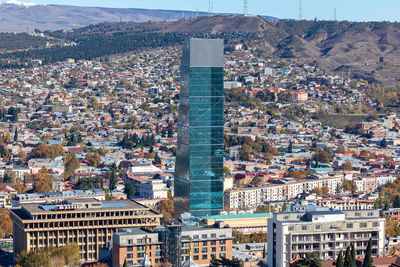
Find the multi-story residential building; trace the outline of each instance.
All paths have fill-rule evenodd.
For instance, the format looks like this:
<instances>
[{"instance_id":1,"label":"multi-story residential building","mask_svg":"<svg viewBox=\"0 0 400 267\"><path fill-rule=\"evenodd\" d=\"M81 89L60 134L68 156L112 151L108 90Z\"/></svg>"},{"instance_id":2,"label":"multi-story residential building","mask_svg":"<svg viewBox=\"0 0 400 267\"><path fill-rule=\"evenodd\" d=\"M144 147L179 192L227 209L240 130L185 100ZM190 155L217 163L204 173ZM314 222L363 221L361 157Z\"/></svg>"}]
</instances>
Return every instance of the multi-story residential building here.
<instances>
[{"instance_id":1,"label":"multi-story residential building","mask_svg":"<svg viewBox=\"0 0 400 267\"><path fill-rule=\"evenodd\" d=\"M329 193L334 194L338 193L341 187L343 180L343 176L328 176L323 178L298 180L291 178L284 178L279 180L275 183L257 187L253 187L236 189L232 189L224 192L224 205L230 209L248 208L255 207L266 201L288 200L294 198L299 194L311 191L315 188L320 188L327 186L329 190Z\"/></svg>"},{"instance_id":2,"label":"multi-story residential building","mask_svg":"<svg viewBox=\"0 0 400 267\"><path fill-rule=\"evenodd\" d=\"M212 258L221 259L221 258L232 259L232 229L227 227L223 224L217 224L214 226L203 227L183 226L174 226L158 227L155 231L151 231L141 228L135 228L121 229L113 235L113 267L122 267L126 259L128 266L142 266L147 252L147 256L151 262L151 266L158 267L165 261L179 263L179 265L189 260L190 253L195 262L202 265L209 264Z\"/></svg>"},{"instance_id":3,"label":"multi-story residential building","mask_svg":"<svg viewBox=\"0 0 400 267\"><path fill-rule=\"evenodd\" d=\"M314 201L317 205L321 207L334 209L337 210L359 210L374 209L374 204L375 200L374 199L352 198L337 198L331 197L333 198L324 198L318 199Z\"/></svg>"},{"instance_id":4,"label":"multi-story residential building","mask_svg":"<svg viewBox=\"0 0 400 267\"><path fill-rule=\"evenodd\" d=\"M58 202L63 200L72 198L74 199L78 199L94 198L98 200L105 200L105 193L103 189L95 189L91 190L81 190L67 191L49 192L39 193L21 194L17 194L12 200L12 207L18 207L22 204L45 203L49 204Z\"/></svg>"},{"instance_id":5,"label":"multi-story residential building","mask_svg":"<svg viewBox=\"0 0 400 267\"><path fill-rule=\"evenodd\" d=\"M112 240L112 235L117 229L125 227L145 227L154 229L160 224L161 214L136 202L127 200L111 201L101 201L94 199L70 199L52 204L21 204L21 208L15 208L11 209L11 218L13 222L14 255L18 255L21 251L26 251L53 246L58 247L65 245L67 243L77 243L80 249L80 253L82 260L87 261L97 260L100 256L101 251L105 251L109 247Z\"/></svg>"},{"instance_id":6,"label":"multi-story residential building","mask_svg":"<svg viewBox=\"0 0 400 267\"><path fill-rule=\"evenodd\" d=\"M181 68L181 83L180 102L178 122L178 138L175 171L175 208L176 216L186 211L195 216L217 215L223 208L223 176L224 130L224 91L223 87L224 73L224 41L220 39L190 39L185 42L183 52Z\"/></svg>"},{"instance_id":7,"label":"multi-story residential building","mask_svg":"<svg viewBox=\"0 0 400 267\"><path fill-rule=\"evenodd\" d=\"M387 210L383 210L382 212L384 215L388 215L389 216L398 223L400 222L400 208L391 208Z\"/></svg>"},{"instance_id":8,"label":"multi-story residential building","mask_svg":"<svg viewBox=\"0 0 400 267\"><path fill-rule=\"evenodd\" d=\"M273 267L280 267L289 266L290 261L298 257L305 257L307 253L317 251L320 259L336 259L340 251L345 251L348 246L354 245L356 254L356 257L363 257L370 237L372 240L372 254L374 257L383 256L385 236L385 219L379 217L379 210L358 210L354 211L323 211L301 212L291 212L275 213L272 218L268 220L268 266Z\"/></svg>"},{"instance_id":9,"label":"multi-story residential building","mask_svg":"<svg viewBox=\"0 0 400 267\"><path fill-rule=\"evenodd\" d=\"M151 180L147 180L143 182L140 184L139 193L141 198L152 198L150 199L157 198L162 199L167 198L168 194L168 190L166 184L160 179L153 179Z\"/></svg>"}]
</instances>

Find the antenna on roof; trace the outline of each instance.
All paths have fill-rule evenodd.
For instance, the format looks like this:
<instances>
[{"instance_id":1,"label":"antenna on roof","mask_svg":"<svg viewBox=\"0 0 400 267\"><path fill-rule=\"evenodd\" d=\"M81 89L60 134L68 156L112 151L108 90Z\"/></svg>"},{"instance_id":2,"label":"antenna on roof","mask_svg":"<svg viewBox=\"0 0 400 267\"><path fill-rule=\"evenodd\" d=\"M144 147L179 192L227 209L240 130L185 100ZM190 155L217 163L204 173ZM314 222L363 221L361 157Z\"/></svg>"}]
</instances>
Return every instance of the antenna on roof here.
<instances>
[{"instance_id":1,"label":"antenna on roof","mask_svg":"<svg viewBox=\"0 0 400 267\"><path fill-rule=\"evenodd\" d=\"M334 10L334 21L338 20L337 19L337 16L336 7Z\"/></svg>"},{"instance_id":2,"label":"antenna on roof","mask_svg":"<svg viewBox=\"0 0 400 267\"><path fill-rule=\"evenodd\" d=\"M302 0L299 0L299 20L300 20L304 19L302 17Z\"/></svg>"},{"instance_id":3,"label":"antenna on roof","mask_svg":"<svg viewBox=\"0 0 400 267\"><path fill-rule=\"evenodd\" d=\"M248 14L248 0L244 0L243 13L244 16L247 16Z\"/></svg>"}]
</instances>

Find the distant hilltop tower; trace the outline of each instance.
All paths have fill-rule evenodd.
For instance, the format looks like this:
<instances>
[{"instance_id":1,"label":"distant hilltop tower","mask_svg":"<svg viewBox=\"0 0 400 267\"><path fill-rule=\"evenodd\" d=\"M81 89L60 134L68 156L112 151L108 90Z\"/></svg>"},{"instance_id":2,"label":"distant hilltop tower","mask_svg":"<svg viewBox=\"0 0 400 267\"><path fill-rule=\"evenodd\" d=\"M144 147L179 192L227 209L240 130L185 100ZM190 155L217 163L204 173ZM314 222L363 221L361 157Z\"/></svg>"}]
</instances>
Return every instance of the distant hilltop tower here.
<instances>
[{"instance_id":1,"label":"distant hilltop tower","mask_svg":"<svg viewBox=\"0 0 400 267\"><path fill-rule=\"evenodd\" d=\"M213 0L209 0L209 14L211 15L213 12Z\"/></svg>"},{"instance_id":2,"label":"distant hilltop tower","mask_svg":"<svg viewBox=\"0 0 400 267\"><path fill-rule=\"evenodd\" d=\"M248 0L244 0L243 13L244 16L247 16L248 14Z\"/></svg>"},{"instance_id":3,"label":"distant hilltop tower","mask_svg":"<svg viewBox=\"0 0 400 267\"><path fill-rule=\"evenodd\" d=\"M302 14L302 0L299 0L299 20L302 20L303 19Z\"/></svg>"}]
</instances>

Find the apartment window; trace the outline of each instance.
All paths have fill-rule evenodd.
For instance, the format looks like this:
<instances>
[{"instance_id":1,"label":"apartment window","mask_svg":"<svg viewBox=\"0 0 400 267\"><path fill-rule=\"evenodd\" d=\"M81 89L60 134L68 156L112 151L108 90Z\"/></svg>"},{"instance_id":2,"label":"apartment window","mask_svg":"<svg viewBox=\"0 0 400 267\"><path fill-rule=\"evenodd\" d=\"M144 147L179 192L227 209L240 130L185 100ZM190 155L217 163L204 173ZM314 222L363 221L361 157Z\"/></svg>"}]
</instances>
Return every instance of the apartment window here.
<instances>
[{"instance_id":1,"label":"apartment window","mask_svg":"<svg viewBox=\"0 0 400 267\"><path fill-rule=\"evenodd\" d=\"M304 225L303 224L302 229L303 231L308 230L308 226Z\"/></svg>"},{"instance_id":2,"label":"apartment window","mask_svg":"<svg viewBox=\"0 0 400 267\"><path fill-rule=\"evenodd\" d=\"M379 225L379 223L377 222L373 222L373 227L378 227Z\"/></svg>"},{"instance_id":3,"label":"apartment window","mask_svg":"<svg viewBox=\"0 0 400 267\"><path fill-rule=\"evenodd\" d=\"M216 247L212 247L211 250L211 252L216 252Z\"/></svg>"},{"instance_id":4,"label":"apartment window","mask_svg":"<svg viewBox=\"0 0 400 267\"><path fill-rule=\"evenodd\" d=\"M211 259L215 259L216 258L216 254L211 254Z\"/></svg>"},{"instance_id":5,"label":"apartment window","mask_svg":"<svg viewBox=\"0 0 400 267\"><path fill-rule=\"evenodd\" d=\"M130 252L134 251L133 250L133 247L127 247L127 251Z\"/></svg>"},{"instance_id":6,"label":"apartment window","mask_svg":"<svg viewBox=\"0 0 400 267\"><path fill-rule=\"evenodd\" d=\"M199 242L193 242L193 247L198 247L199 246Z\"/></svg>"},{"instance_id":7,"label":"apartment window","mask_svg":"<svg viewBox=\"0 0 400 267\"><path fill-rule=\"evenodd\" d=\"M199 256L198 255L194 255L193 258L193 260L199 260Z\"/></svg>"},{"instance_id":8,"label":"apartment window","mask_svg":"<svg viewBox=\"0 0 400 267\"><path fill-rule=\"evenodd\" d=\"M347 223L346 228L353 228L353 224L351 223Z\"/></svg>"},{"instance_id":9,"label":"apartment window","mask_svg":"<svg viewBox=\"0 0 400 267\"><path fill-rule=\"evenodd\" d=\"M133 265L133 261L127 261L128 266L131 265Z\"/></svg>"},{"instance_id":10,"label":"apartment window","mask_svg":"<svg viewBox=\"0 0 400 267\"><path fill-rule=\"evenodd\" d=\"M189 243L182 243L182 247L189 247Z\"/></svg>"},{"instance_id":11,"label":"apartment window","mask_svg":"<svg viewBox=\"0 0 400 267\"><path fill-rule=\"evenodd\" d=\"M321 225L315 225L315 229L318 230L322 229L321 228Z\"/></svg>"},{"instance_id":12,"label":"apartment window","mask_svg":"<svg viewBox=\"0 0 400 267\"><path fill-rule=\"evenodd\" d=\"M216 245L216 240L215 242L214 240L210 242L212 246L215 245Z\"/></svg>"},{"instance_id":13,"label":"apartment window","mask_svg":"<svg viewBox=\"0 0 400 267\"><path fill-rule=\"evenodd\" d=\"M361 215L361 213L359 212L355 212L355 217L360 217Z\"/></svg>"},{"instance_id":14,"label":"apartment window","mask_svg":"<svg viewBox=\"0 0 400 267\"><path fill-rule=\"evenodd\" d=\"M360 223L360 228L367 228L367 223Z\"/></svg>"},{"instance_id":15,"label":"apartment window","mask_svg":"<svg viewBox=\"0 0 400 267\"><path fill-rule=\"evenodd\" d=\"M208 255L202 255L202 259L205 260L208 258Z\"/></svg>"},{"instance_id":16,"label":"apartment window","mask_svg":"<svg viewBox=\"0 0 400 267\"><path fill-rule=\"evenodd\" d=\"M220 239L219 244L226 244L226 240L221 240Z\"/></svg>"},{"instance_id":17,"label":"apartment window","mask_svg":"<svg viewBox=\"0 0 400 267\"><path fill-rule=\"evenodd\" d=\"M226 253L220 253L219 256L221 258L226 258Z\"/></svg>"},{"instance_id":18,"label":"apartment window","mask_svg":"<svg viewBox=\"0 0 400 267\"><path fill-rule=\"evenodd\" d=\"M189 254L189 250L188 249L185 249L181 250L182 254Z\"/></svg>"},{"instance_id":19,"label":"apartment window","mask_svg":"<svg viewBox=\"0 0 400 267\"><path fill-rule=\"evenodd\" d=\"M194 248L194 250L193 250L195 254L199 253L199 249L198 248Z\"/></svg>"},{"instance_id":20,"label":"apartment window","mask_svg":"<svg viewBox=\"0 0 400 267\"><path fill-rule=\"evenodd\" d=\"M373 212L368 212L368 214L367 215L371 217L372 215L373 217Z\"/></svg>"},{"instance_id":21,"label":"apartment window","mask_svg":"<svg viewBox=\"0 0 400 267\"><path fill-rule=\"evenodd\" d=\"M143 258L145 254L143 253L137 253L137 258Z\"/></svg>"},{"instance_id":22,"label":"apartment window","mask_svg":"<svg viewBox=\"0 0 400 267\"><path fill-rule=\"evenodd\" d=\"M285 217L282 219L287 220L289 219L289 216L285 215L287 216L283 216Z\"/></svg>"},{"instance_id":23,"label":"apartment window","mask_svg":"<svg viewBox=\"0 0 400 267\"><path fill-rule=\"evenodd\" d=\"M127 256L128 260L129 259L133 258L133 254L132 253L128 253Z\"/></svg>"},{"instance_id":24,"label":"apartment window","mask_svg":"<svg viewBox=\"0 0 400 267\"><path fill-rule=\"evenodd\" d=\"M208 244L208 242L207 241L203 241L202 244L203 246L207 246Z\"/></svg>"},{"instance_id":25,"label":"apartment window","mask_svg":"<svg viewBox=\"0 0 400 267\"><path fill-rule=\"evenodd\" d=\"M207 234L203 234L202 237L203 239L207 239Z\"/></svg>"},{"instance_id":26,"label":"apartment window","mask_svg":"<svg viewBox=\"0 0 400 267\"><path fill-rule=\"evenodd\" d=\"M216 234L211 234L211 238L216 238Z\"/></svg>"},{"instance_id":27,"label":"apartment window","mask_svg":"<svg viewBox=\"0 0 400 267\"><path fill-rule=\"evenodd\" d=\"M226 251L226 247L221 247L220 246L219 251Z\"/></svg>"},{"instance_id":28,"label":"apartment window","mask_svg":"<svg viewBox=\"0 0 400 267\"><path fill-rule=\"evenodd\" d=\"M140 251L144 251L145 250L145 246L137 246L137 250Z\"/></svg>"},{"instance_id":29,"label":"apartment window","mask_svg":"<svg viewBox=\"0 0 400 267\"><path fill-rule=\"evenodd\" d=\"M293 226L289 226L288 229L290 231L294 231L295 227Z\"/></svg>"},{"instance_id":30,"label":"apartment window","mask_svg":"<svg viewBox=\"0 0 400 267\"><path fill-rule=\"evenodd\" d=\"M207 253L208 252L207 248L202 248L202 253Z\"/></svg>"}]
</instances>

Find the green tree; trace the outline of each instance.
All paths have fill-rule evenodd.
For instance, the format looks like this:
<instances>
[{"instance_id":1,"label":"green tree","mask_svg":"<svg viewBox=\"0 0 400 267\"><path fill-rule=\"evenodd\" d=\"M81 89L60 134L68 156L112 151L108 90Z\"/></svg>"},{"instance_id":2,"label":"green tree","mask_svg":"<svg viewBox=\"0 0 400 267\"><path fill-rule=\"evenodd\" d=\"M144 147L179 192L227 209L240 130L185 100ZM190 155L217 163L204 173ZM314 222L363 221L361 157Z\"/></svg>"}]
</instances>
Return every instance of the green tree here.
<instances>
[{"instance_id":1,"label":"green tree","mask_svg":"<svg viewBox=\"0 0 400 267\"><path fill-rule=\"evenodd\" d=\"M383 148L387 148L388 145L387 142L386 138L383 138L380 143L380 146Z\"/></svg>"},{"instance_id":2,"label":"green tree","mask_svg":"<svg viewBox=\"0 0 400 267\"><path fill-rule=\"evenodd\" d=\"M319 256L318 252L311 252L306 255L306 257L300 260L298 265L296 266L301 267L321 267L322 265L322 261Z\"/></svg>"},{"instance_id":3,"label":"green tree","mask_svg":"<svg viewBox=\"0 0 400 267\"><path fill-rule=\"evenodd\" d=\"M115 170L113 169L110 174L109 177L110 182L109 183L109 188L111 191L115 189L116 188L117 180L117 175Z\"/></svg>"},{"instance_id":4,"label":"green tree","mask_svg":"<svg viewBox=\"0 0 400 267\"><path fill-rule=\"evenodd\" d=\"M293 146L292 141L290 141L287 151L289 153L293 153Z\"/></svg>"},{"instance_id":5,"label":"green tree","mask_svg":"<svg viewBox=\"0 0 400 267\"><path fill-rule=\"evenodd\" d=\"M356 256L354 244L352 244L351 247L351 254L350 252L351 256L350 267L356 267Z\"/></svg>"},{"instance_id":6,"label":"green tree","mask_svg":"<svg viewBox=\"0 0 400 267\"><path fill-rule=\"evenodd\" d=\"M264 243L262 255L263 258L266 258L267 254L266 253L266 247L265 243Z\"/></svg>"},{"instance_id":7,"label":"green tree","mask_svg":"<svg viewBox=\"0 0 400 267\"><path fill-rule=\"evenodd\" d=\"M336 267L344 267L344 264L342 251L340 251L338 255L336 263Z\"/></svg>"},{"instance_id":8,"label":"green tree","mask_svg":"<svg viewBox=\"0 0 400 267\"><path fill-rule=\"evenodd\" d=\"M14 136L14 140L15 142L18 141L18 131L16 127L15 129Z\"/></svg>"},{"instance_id":9,"label":"green tree","mask_svg":"<svg viewBox=\"0 0 400 267\"><path fill-rule=\"evenodd\" d=\"M135 196L136 192L137 191L135 186L128 182L125 182L124 193L127 194L128 197L132 197Z\"/></svg>"},{"instance_id":10,"label":"green tree","mask_svg":"<svg viewBox=\"0 0 400 267\"><path fill-rule=\"evenodd\" d=\"M344 267L350 267L351 265L351 261L352 259L351 254L351 250L349 245L346 250L345 258L344 263Z\"/></svg>"},{"instance_id":11,"label":"green tree","mask_svg":"<svg viewBox=\"0 0 400 267\"><path fill-rule=\"evenodd\" d=\"M366 250L364 261L362 267L373 267L372 250L372 239L370 238L368 242L368 244Z\"/></svg>"},{"instance_id":12,"label":"green tree","mask_svg":"<svg viewBox=\"0 0 400 267\"><path fill-rule=\"evenodd\" d=\"M159 157L157 152L154 157L154 164L158 165L162 163L160 158Z\"/></svg>"}]
</instances>

